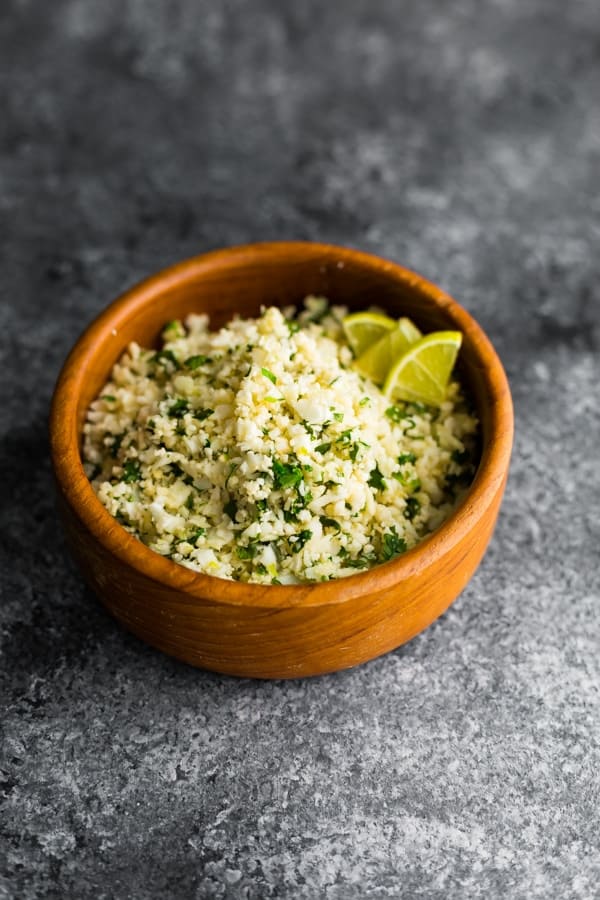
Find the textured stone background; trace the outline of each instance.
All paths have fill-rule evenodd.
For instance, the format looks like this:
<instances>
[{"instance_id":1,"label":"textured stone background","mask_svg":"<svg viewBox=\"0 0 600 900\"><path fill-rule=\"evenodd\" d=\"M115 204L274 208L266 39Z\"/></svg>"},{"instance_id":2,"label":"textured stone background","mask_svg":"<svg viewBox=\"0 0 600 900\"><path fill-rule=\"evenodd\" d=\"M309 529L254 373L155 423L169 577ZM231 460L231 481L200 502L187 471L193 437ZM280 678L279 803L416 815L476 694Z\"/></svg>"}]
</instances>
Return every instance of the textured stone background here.
<instances>
[{"instance_id":1,"label":"textured stone background","mask_svg":"<svg viewBox=\"0 0 600 900\"><path fill-rule=\"evenodd\" d=\"M597 0L346 0L340 3L211 0L3 0L0 6L2 275L0 413L3 739L2 743L1 898L329 898L591 898L599 896L600 708L600 362L600 7ZM514 394L517 428L512 474L496 536L476 577L448 614L410 645L356 670L308 681L261 683L203 674L160 655L123 632L96 604L66 556L54 513L45 421L54 378L68 349L84 325L125 286L165 264L217 245L280 237L322 239L370 249L418 269L456 295L487 329L506 364Z\"/></svg>"}]
</instances>

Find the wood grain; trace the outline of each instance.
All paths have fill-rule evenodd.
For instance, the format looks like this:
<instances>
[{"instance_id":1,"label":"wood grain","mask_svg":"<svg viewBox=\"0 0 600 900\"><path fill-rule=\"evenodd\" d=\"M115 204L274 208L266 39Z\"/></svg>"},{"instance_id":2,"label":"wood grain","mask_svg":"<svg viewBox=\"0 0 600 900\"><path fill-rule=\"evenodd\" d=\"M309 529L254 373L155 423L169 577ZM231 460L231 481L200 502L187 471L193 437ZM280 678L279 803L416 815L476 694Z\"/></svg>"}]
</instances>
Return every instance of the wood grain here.
<instances>
[{"instance_id":1,"label":"wood grain","mask_svg":"<svg viewBox=\"0 0 600 900\"><path fill-rule=\"evenodd\" d=\"M55 388L50 421L51 450L61 513L70 547L87 581L117 619L148 643L189 663L219 672L252 677L293 677L317 674L352 666L393 649L423 630L450 605L474 573L492 534L507 477L513 434L513 411L507 379L491 343L471 316L444 292L416 274L390 262L354 250L313 243L285 242L229 248L185 261L137 285L117 300L85 331L67 359ZM357 311L376 303L394 316L408 315L425 331L451 327L464 333L460 359L461 376L474 400L482 429L482 455L476 478L466 500L435 534L398 559L345 579L319 584L284 586L248 585L194 573L158 555L127 533L101 505L83 471L80 454L81 429L87 407L103 386L115 361L132 339L145 346L155 343L165 322L195 312L208 312L215 327L237 314L256 315L262 305L299 303L309 293L322 294Z\"/></svg>"}]
</instances>

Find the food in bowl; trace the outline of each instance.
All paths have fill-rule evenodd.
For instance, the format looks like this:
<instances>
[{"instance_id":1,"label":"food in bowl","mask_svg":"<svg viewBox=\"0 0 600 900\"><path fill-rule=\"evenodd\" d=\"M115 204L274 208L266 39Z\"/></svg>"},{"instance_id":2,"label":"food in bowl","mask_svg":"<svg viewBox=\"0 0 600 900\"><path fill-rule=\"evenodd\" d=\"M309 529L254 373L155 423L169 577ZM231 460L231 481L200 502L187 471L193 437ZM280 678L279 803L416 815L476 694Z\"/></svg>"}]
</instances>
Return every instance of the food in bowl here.
<instances>
[{"instance_id":1,"label":"food in bowl","mask_svg":"<svg viewBox=\"0 0 600 900\"><path fill-rule=\"evenodd\" d=\"M160 349L144 349L133 342L112 371L111 378L88 410L83 449L86 472L100 501L123 526L153 550L193 570L227 579L272 584L325 581L347 576L397 557L432 532L448 517L472 481L477 459L478 425L459 382L452 377L433 406L422 402L409 376L409 399L396 399L396 392L412 362L389 368L382 388L377 385L382 368L372 361L372 377L365 373L365 346L350 347L360 336L343 307L329 305L324 298L308 297L303 311L266 307L258 318L235 318L218 331L211 331L207 315L193 315L165 326ZM378 341L393 333L382 314L369 312L365 321L379 317ZM412 333L411 345L433 341Z\"/></svg>"},{"instance_id":2,"label":"food in bowl","mask_svg":"<svg viewBox=\"0 0 600 900\"><path fill-rule=\"evenodd\" d=\"M50 418L51 455L67 542L84 578L119 622L147 643L194 666L244 677L295 678L348 668L392 650L424 630L451 605L477 569L491 538L505 488L513 435L513 416L510 390L502 365L487 335L463 307L425 278L390 261L347 248L304 242L282 242L224 248L184 261L155 274L120 296L87 328L72 349L57 381ZM100 395L114 365L133 341L156 349L164 322L206 312L215 331L237 316L258 317L262 306L297 304L306 295L329 296L354 314L377 302L393 318L408 316L427 335L446 328L462 334L457 373L477 412L477 471L466 497L435 532L406 553L347 578L276 585L217 578L172 562L123 529L98 499L82 467L83 423L92 401Z\"/></svg>"}]
</instances>

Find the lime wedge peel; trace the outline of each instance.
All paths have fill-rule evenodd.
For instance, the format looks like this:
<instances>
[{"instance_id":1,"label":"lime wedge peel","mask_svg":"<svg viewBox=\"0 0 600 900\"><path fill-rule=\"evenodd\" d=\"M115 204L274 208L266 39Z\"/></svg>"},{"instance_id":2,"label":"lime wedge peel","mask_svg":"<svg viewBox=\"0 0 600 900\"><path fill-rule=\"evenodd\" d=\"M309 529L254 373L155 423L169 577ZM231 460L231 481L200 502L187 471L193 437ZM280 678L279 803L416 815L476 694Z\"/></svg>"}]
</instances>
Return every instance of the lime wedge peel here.
<instances>
[{"instance_id":1,"label":"lime wedge peel","mask_svg":"<svg viewBox=\"0 0 600 900\"><path fill-rule=\"evenodd\" d=\"M385 396L393 400L401 400L424 403L428 405L439 406L444 400L448 384L462 341L462 333L454 331L442 331L429 334L415 342L395 363L387 374L382 390Z\"/></svg>"}]
</instances>

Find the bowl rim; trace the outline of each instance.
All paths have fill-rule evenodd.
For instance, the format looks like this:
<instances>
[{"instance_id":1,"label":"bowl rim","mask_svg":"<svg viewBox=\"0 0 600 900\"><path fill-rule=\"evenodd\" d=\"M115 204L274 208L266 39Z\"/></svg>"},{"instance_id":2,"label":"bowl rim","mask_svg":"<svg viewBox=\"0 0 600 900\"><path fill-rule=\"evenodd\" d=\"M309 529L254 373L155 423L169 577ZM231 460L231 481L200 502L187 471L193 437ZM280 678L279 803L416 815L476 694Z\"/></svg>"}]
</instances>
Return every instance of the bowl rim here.
<instances>
[{"instance_id":1,"label":"bowl rim","mask_svg":"<svg viewBox=\"0 0 600 900\"><path fill-rule=\"evenodd\" d=\"M218 604L272 609L337 604L393 588L402 581L418 577L434 560L440 558L475 527L504 484L508 472L513 436L513 410L509 385L503 366L487 335L470 314L446 292L416 272L374 254L337 245L306 241L276 241L237 245L218 249L178 262L138 282L112 301L86 328L69 353L57 379L51 405L49 425L51 456L58 492L81 523L108 553L167 589ZM427 297L451 316L471 344L478 358L491 404L490 439L484 448L476 476L465 497L441 526L400 557L344 578L289 585L267 585L229 580L194 571L155 552L125 530L99 501L85 473L81 459L77 409L82 384L97 347L118 331L120 326L142 308L177 285L216 270L249 262L266 264L275 254L280 258L283 253L304 263L313 255L315 262L351 263L380 273Z\"/></svg>"}]
</instances>

